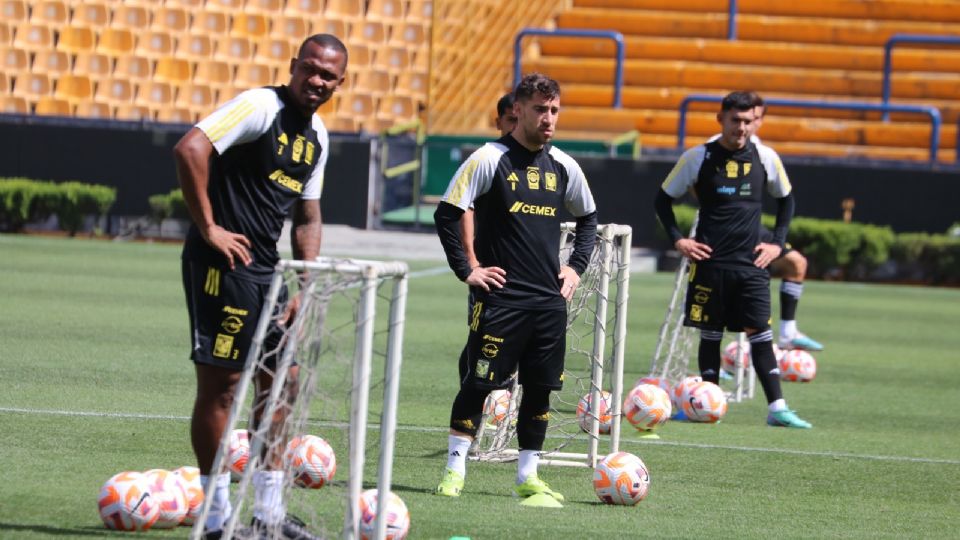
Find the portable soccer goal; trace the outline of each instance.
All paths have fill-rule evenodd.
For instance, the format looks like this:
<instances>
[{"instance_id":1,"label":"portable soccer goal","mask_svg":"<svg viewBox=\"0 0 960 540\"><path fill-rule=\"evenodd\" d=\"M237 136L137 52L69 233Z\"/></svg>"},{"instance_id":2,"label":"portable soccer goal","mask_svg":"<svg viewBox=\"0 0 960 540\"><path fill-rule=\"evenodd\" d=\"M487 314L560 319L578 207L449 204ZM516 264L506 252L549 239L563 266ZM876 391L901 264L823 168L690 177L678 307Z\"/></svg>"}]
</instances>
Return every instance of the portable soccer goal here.
<instances>
[{"instance_id":1,"label":"portable soccer goal","mask_svg":"<svg viewBox=\"0 0 960 540\"><path fill-rule=\"evenodd\" d=\"M563 390L551 393L551 407L546 442L540 464L593 467L600 458L619 449L623 374L632 228L625 225L605 224L598 227L596 244L575 296L568 305L567 340ZM489 397L478 433L470 452L471 459L482 461L512 461L519 457L515 444L517 411L523 388L514 379L504 414L495 414L494 396ZM560 258L563 263L570 257L576 224L567 223L562 226ZM583 401L582 414L579 420L576 411ZM583 445L586 451L576 452L571 450ZM602 404L593 408L587 404Z\"/></svg>"},{"instance_id":2,"label":"portable soccer goal","mask_svg":"<svg viewBox=\"0 0 960 540\"><path fill-rule=\"evenodd\" d=\"M692 358L696 370L696 359L698 350L699 334L694 328L684 326L684 308L689 280L690 261L683 256L675 276L673 291L659 333L650 368L650 376L667 380L671 385L675 385L690 374ZM748 398L753 399L756 378L749 357L747 341L743 332L738 332L736 340L738 345L732 348L733 355L731 381L720 378L729 402L739 402ZM699 217L697 212L688 237L694 238Z\"/></svg>"},{"instance_id":3,"label":"portable soccer goal","mask_svg":"<svg viewBox=\"0 0 960 540\"><path fill-rule=\"evenodd\" d=\"M287 511L303 520L310 531L322 537L360 538L360 503L364 466L368 453L379 452L376 483L379 495L390 492L408 274L406 263L320 258L313 262L283 260L277 266L236 394L230 416L212 470L224 472L229 452L229 435L234 429L247 427L250 447L248 462L231 491L232 514L223 530L223 538L232 538L251 521L254 498L251 479L256 471L284 468L282 495ZM298 487L296 465L284 455L289 439L307 434L321 437L330 445L339 464L335 481L318 490ZM205 494L205 503L192 531L192 539L200 538L215 484L211 482ZM378 504L374 537L383 539L386 525L385 504ZM380 428L379 442L367 442L367 427L377 422ZM257 374L272 375L272 387L256 389ZM293 304L296 315L282 327L277 324ZM382 386L382 397L370 394L371 386ZM292 377L292 366L297 366L298 377Z\"/></svg>"}]
</instances>

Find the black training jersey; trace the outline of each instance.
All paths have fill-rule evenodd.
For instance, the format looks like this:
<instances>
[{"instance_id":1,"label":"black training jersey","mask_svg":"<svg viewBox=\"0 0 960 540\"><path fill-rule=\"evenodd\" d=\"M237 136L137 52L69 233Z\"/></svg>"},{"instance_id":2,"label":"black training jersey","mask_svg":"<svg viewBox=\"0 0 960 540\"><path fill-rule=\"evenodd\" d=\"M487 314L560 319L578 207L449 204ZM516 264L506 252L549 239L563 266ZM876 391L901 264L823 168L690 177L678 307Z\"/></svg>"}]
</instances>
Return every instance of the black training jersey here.
<instances>
[{"instance_id":1,"label":"black training jersey","mask_svg":"<svg viewBox=\"0 0 960 540\"><path fill-rule=\"evenodd\" d=\"M699 221L696 232L696 240L712 248L711 258L703 263L730 266L753 266L755 248L759 242L762 194L764 186L774 198L783 198L790 194L791 185L778 155L769 147L748 141L745 147L736 151L726 150L719 142L713 141L687 150L681 157L662 185L662 189L673 198L680 198L690 187L694 187L700 206Z\"/></svg>"},{"instance_id":2,"label":"black training jersey","mask_svg":"<svg viewBox=\"0 0 960 540\"><path fill-rule=\"evenodd\" d=\"M208 192L216 223L229 231L244 235L252 244L250 266L236 265L237 276L261 282L268 282L279 259L276 246L286 217L296 199L320 199L329 144L328 133L317 115L307 118L291 103L286 86L253 89L243 92L196 125L210 140L218 154L211 160ZM229 271L225 257L205 242L194 225L189 230L183 253L183 259L197 261Z\"/></svg>"},{"instance_id":3,"label":"black training jersey","mask_svg":"<svg viewBox=\"0 0 960 540\"><path fill-rule=\"evenodd\" d=\"M477 226L474 244L478 259L483 266L497 266L506 270L506 285L501 289L495 289L488 293L480 289L473 289L478 301L527 309L565 309L565 302L560 293L559 270L560 218L558 210L562 204L575 217L586 216L595 211L595 203L581 168L569 155L551 146L532 152L508 135L478 149L459 167L442 200L465 210L473 204Z\"/></svg>"}]
</instances>

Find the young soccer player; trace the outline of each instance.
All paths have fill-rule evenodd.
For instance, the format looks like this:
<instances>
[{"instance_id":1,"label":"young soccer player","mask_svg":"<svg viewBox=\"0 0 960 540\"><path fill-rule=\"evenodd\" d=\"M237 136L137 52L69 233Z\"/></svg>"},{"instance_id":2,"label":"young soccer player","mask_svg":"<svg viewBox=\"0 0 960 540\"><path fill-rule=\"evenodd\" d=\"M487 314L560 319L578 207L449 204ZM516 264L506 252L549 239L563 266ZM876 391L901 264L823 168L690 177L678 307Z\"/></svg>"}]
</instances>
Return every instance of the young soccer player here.
<instances>
[{"instance_id":1,"label":"young soccer player","mask_svg":"<svg viewBox=\"0 0 960 540\"><path fill-rule=\"evenodd\" d=\"M561 388L565 347L566 303L573 296L595 243L597 217L593 198L580 167L570 156L550 146L560 109L560 89L556 81L537 73L524 76L514 93L517 124L511 133L476 150L457 171L433 217L449 263L456 276L470 285L476 297L467 345L467 368L452 407L446 469L436 491L443 496L458 497L464 485L466 456L480 421L484 401L491 389L502 388L516 370L523 389L516 428L520 451L515 493L523 498L540 494L562 501L564 497L539 478L537 468L548 422L550 391ZM564 205L578 221L573 251L567 266L559 264L560 205ZM464 251L457 224L472 203L476 213L476 250L479 266L471 268Z\"/></svg>"},{"instance_id":2,"label":"young soccer player","mask_svg":"<svg viewBox=\"0 0 960 540\"><path fill-rule=\"evenodd\" d=\"M219 538L231 511L229 499L229 474L211 470L277 260L277 244L285 218L292 209L291 242L295 258L310 261L318 256L321 234L320 195L329 148L328 133L315 111L330 98L344 80L348 53L342 42L332 35L320 34L307 38L290 64L290 79L288 85L247 90L202 120L177 143L174 152L179 180L193 221L182 252L182 272L191 329L191 358L195 365L197 391L191 424L191 438L205 490L210 481L217 485L205 527L205 538ZM254 533L269 537L311 539L315 537L286 515L281 492L283 483L280 450L274 449L264 457L273 469L255 473ZM260 371L256 379L258 400L271 388L272 374ZM297 386L297 368L292 368L287 381L287 399L293 399ZM268 338L276 344L283 329L273 328ZM297 299L293 299L283 321L291 320Z\"/></svg>"},{"instance_id":3,"label":"young soccer player","mask_svg":"<svg viewBox=\"0 0 960 540\"><path fill-rule=\"evenodd\" d=\"M720 139L686 150L664 181L654 203L658 217L677 250L691 260L684 325L701 328L698 361L703 380L719 382L721 341L724 329L746 332L751 345L751 354L756 372L768 401L767 424L797 428L813 427L788 408L782 394L778 366L772 346L768 265L780 255L793 212L792 188L778 155L770 148L750 141L751 125L755 118L755 102L750 92L732 92L723 99L717 118L722 128ZM695 238L684 238L677 225L672 204L690 188L694 189L700 204L700 219ZM778 208L773 240L769 243L760 241L761 200L764 189L777 200Z\"/></svg>"}]
</instances>

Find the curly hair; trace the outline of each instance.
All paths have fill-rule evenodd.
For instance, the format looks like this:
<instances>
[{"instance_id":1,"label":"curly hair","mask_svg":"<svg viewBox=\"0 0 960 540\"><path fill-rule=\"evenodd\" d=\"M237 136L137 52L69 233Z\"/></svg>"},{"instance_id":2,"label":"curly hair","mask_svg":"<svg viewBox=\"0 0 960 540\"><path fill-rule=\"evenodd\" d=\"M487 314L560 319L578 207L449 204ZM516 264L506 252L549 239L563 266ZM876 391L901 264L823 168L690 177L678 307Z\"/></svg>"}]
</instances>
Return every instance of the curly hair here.
<instances>
[{"instance_id":1,"label":"curly hair","mask_svg":"<svg viewBox=\"0 0 960 540\"><path fill-rule=\"evenodd\" d=\"M514 96L517 101L524 101L528 100L538 93L551 100L560 97L560 91L559 83L553 79L539 73L530 73L522 78L514 92Z\"/></svg>"}]
</instances>

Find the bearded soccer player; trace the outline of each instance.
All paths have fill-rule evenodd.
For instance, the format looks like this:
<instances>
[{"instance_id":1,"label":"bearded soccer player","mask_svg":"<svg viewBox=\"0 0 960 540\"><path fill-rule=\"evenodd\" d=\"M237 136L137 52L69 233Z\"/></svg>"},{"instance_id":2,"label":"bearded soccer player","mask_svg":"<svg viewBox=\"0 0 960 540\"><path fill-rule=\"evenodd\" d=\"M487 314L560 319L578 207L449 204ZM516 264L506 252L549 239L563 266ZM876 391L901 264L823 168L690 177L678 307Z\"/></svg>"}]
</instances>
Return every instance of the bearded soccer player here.
<instances>
[{"instance_id":1,"label":"bearded soccer player","mask_svg":"<svg viewBox=\"0 0 960 540\"><path fill-rule=\"evenodd\" d=\"M700 328L698 360L701 375L705 381L719 383L721 342L724 329L745 332L751 345L751 358L768 402L768 425L798 428L813 427L788 408L782 394L778 364L774 354L770 324L770 301L768 265L781 254L794 208L792 187L778 155L771 148L750 141L755 114L754 96L748 92L734 92L724 97L717 118L721 126L721 135L717 140L686 150L664 181L655 201L657 215L676 249L691 260L685 311L685 325ZM692 187L700 204L700 218L695 238L685 238L677 225L673 209L673 199L682 197ZM778 206L772 242L763 242L760 238L761 201L764 189L774 198Z\"/></svg>"},{"instance_id":2,"label":"bearded soccer player","mask_svg":"<svg viewBox=\"0 0 960 540\"><path fill-rule=\"evenodd\" d=\"M246 90L201 121L178 142L174 151L179 180L193 222L182 252L182 273L191 329L191 358L195 365L197 391L191 424L191 438L204 489L212 481L216 486L205 528L205 538L219 538L232 510L229 499L229 474L211 470L229 415L235 392L279 255L276 246L286 217L292 210L291 242L295 259L314 260L319 253L321 226L319 199L329 150L328 132L315 111L330 98L344 79L348 53L342 42L332 35L321 34L305 39L291 64L289 85ZM299 522L287 517L282 499L283 473L278 449L269 450L265 458L270 470L255 472L254 534L285 538L315 539ZM296 304L295 298L279 324L272 327L266 339L265 349L275 348ZM261 402L273 383L270 370L256 374L257 395ZM289 400L295 398L298 369L294 366L289 373L285 391Z\"/></svg>"},{"instance_id":3,"label":"bearded soccer player","mask_svg":"<svg viewBox=\"0 0 960 540\"><path fill-rule=\"evenodd\" d=\"M456 172L434 216L450 268L474 291L475 299L467 345L466 367L451 412L447 465L437 491L442 496L458 497L464 485L466 456L481 418L484 401L490 391L507 385L516 370L523 389L517 423L517 435L520 451L515 493L523 498L541 494L562 501L563 496L538 477L537 469L549 418L549 392L561 389L565 349L566 305L575 292L595 242L597 218L594 200L580 166L568 155L550 145L560 109L560 89L557 82L538 73L524 76L514 93L517 124L511 133L476 150ZM479 266L470 268L457 227L463 213L473 204L477 221L475 247ZM560 217L558 210L562 204L578 221L573 251L566 266L559 263Z\"/></svg>"}]
</instances>

